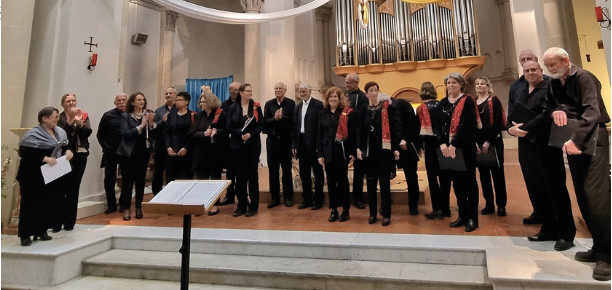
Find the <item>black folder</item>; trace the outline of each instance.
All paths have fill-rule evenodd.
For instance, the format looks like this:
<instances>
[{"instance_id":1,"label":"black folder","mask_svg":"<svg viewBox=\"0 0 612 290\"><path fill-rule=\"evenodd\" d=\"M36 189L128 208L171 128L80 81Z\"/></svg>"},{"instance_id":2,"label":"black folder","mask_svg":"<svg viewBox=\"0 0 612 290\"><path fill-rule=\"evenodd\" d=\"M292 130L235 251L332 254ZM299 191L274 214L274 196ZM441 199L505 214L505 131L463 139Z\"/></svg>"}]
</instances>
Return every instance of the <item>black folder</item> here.
<instances>
[{"instance_id":1,"label":"black folder","mask_svg":"<svg viewBox=\"0 0 612 290\"><path fill-rule=\"evenodd\" d=\"M494 168L499 168L500 166L499 161L497 157L496 147L492 146L491 146L487 152L488 153L482 153L482 151L476 155L476 162L479 167Z\"/></svg>"},{"instance_id":2,"label":"black folder","mask_svg":"<svg viewBox=\"0 0 612 290\"><path fill-rule=\"evenodd\" d=\"M514 122L518 124L521 123L526 123L528 122L537 116L537 114L531 110L522 103L521 102L517 102L513 110L512 115L508 118L509 123Z\"/></svg>"},{"instance_id":3,"label":"black folder","mask_svg":"<svg viewBox=\"0 0 612 290\"><path fill-rule=\"evenodd\" d=\"M579 121L575 119L567 119L567 124L564 126L557 126L554 122L551 124L551 128L549 140L549 146L559 148L563 148L563 145L568 141L574 136L574 132L579 128ZM593 156L595 152L597 140L597 130L592 135L590 139L585 143L583 148L580 148L583 154L587 154Z\"/></svg>"},{"instance_id":4,"label":"black folder","mask_svg":"<svg viewBox=\"0 0 612 290\"><path fill-rule=\"evenodd\" d=\"M436 148L437 158L438 156L439 165L441 170L463 171L467 171L463 154L462 149L455 149L455 158L444 157L440 148Z\"/></svg>"}]
</instances>

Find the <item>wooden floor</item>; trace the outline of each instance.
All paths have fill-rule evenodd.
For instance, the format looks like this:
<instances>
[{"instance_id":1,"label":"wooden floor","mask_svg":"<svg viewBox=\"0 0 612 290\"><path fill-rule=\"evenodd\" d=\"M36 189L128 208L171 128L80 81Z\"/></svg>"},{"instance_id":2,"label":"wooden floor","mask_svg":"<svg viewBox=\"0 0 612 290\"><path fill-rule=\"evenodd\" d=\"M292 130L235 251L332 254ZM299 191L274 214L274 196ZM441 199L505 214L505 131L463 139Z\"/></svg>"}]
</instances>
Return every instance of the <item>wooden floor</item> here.
<instances>
[{"instance_id":1,"label":"wooden floor","mask_svg":"<svg viewBox=\"0 0 612 290\"><path fill-rule=\"evenodd\" d=\"M480 226L475 232L465 233L463 228L449 228L448 224L458 217L455 196L451 192L451 205L452 217L441 220L428 220L422 215L431 210L429 195L425 194L425 203L419 206L419 215L414 216L408 215L408 204L392 204L391 225L382 228L380 221L372 225L368 224L369 211L367 207L363 209L351 208L348 222L328 222L330 211L325 207L315 211L308 209L297 210L297 204L288 208L283 205L268 210L266 203L261 203L258 214L253 217L231 217L236 204L220 207L220 213L214 216L201 216L192 218L192 227L197 228L257 229L276 230L351 232L423 234L446 235L509 236L525 236L537 233L540 225L522 225L522 218L528 216L533 211L527 194L517 158L517 149L505 151L505 167L508 197L507 216L499 218L496 214L478 217ZM89 224L139 226L182 227L182 216L174 215L150 214L145 213L144 218L139 220L134 219L134 211L132 207L132 221L123 221L120 213L100 214L78 220L78 224ZM581 238L590 237L577 205L569 170L567 170L567 184L570 194L577 231L576 237ZM261 168L260 173L260 183L262 199L269 200L268 194L263 189L268 187L267 168ZM398 176L392 182L393 187L405 188L405 181L399 171ZM481 192L479 210L485 205ZM145 195L145 201L152 198L152 194Z\"/></svg>"}]
</instances>

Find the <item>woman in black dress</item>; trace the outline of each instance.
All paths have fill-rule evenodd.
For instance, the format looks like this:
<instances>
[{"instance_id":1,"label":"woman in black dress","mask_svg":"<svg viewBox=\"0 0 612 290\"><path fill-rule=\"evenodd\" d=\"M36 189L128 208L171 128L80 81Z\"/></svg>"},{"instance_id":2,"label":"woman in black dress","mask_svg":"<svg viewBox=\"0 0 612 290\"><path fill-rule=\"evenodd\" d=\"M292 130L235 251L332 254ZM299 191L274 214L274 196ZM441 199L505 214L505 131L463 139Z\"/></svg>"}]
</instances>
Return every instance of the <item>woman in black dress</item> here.
<instances>
[{"instance_id":1,"label":"woman in black dress","mask_svg":"<svg viewBox=\"0 0 612 290\"><path fill-rule=\"evenodd\" d=\"M236 190L239 202L236 210L233 214L234 218L245 214L248 218L258 213L259 199L258 167L261 150L261 143L260 134L262 130L263 115L260 104L252 100L252 88L250 84L246 83L239 87L239 94L240 102L234 103L230 109L227 122L227 129L230 136L230 145L232 158L237 172L237 181Z\"/></svg>"},{"instance_id":2,"label":"woman in black dress","mask_svg":"<svg viewBox=\"0 0 612 290\"><path fill-rule=\"evenodd\" d=\"M317 152L319 156L318 161L325 169L327 180L329 196L329 206L332 211L329 218L329 222L333 222L337 220L341 222L347 221L350 217L349 212L350 207L348 173L348 167L349 161L354 161L357 129L357 121L354 117L353 111L348 105L348 100L341 89L337 87L332 87L325 92L324 101L324 108L319 114L319 124L318 133ZM342 206L343 210L339 216L337 208Z\"/></svg>"},{"instance_id":3,"label":"woman in black dress","mask_svg":"<svg viewBox=\"0 0 612 290\"><path fill-rule=\"evenodd\" d=\"M390 183L391 175L395 168L395 160L399 159L399 151L393 152L391 146L392 142L391 135L389 107L390 105L388 100L381 101L378 96L379 94L379 87L377 83L372 81L365 84L364 89L368 98L369 102L368 110L365 111L364 118L358 139L357 158L363 159L366 170L368 198L370 215L368 223L373 225L377 220L377 187L380 183L382 225L387 227L390 223L391 211L391 204Z\"/></svg>"},{"instance_id":4,"label":"woman in black dress","mask_svg":"<svg viewBox=\"0 0 612 290\"><path fill-rule=\"evenodd\" d=\"M437 136L440 123L440 111L439 102L437 99L437 92L434 86L431 82L424 82L421 87L420 95L423 102L417 109L417 114L421 125L420 134L423 140L425 159L425 163L432 206L432 211L424 215L429 219L450 217L450 210L449 191L443 192L442 193L440 183L444 182L448 184L445 188L450 189L450 181L447 176L440 175L440 172L436 150L439 146Z\"/></svg>"},{"instance_id":5,"label":"woman in black dress","mask_svg":"<svg viewBox=\"0 0 612 290\"><path fill-rule=\"evenodd\" d=\"M226 114L224 110L220 108L221 103L217 97L211 92L205 92L200 96L199 103L202 112L197 114L191 128L190 135L192 135L192 169L196 174L198 179L209 180L207 179L220 180L224 161L229 155L229 141L226 129ZM214 215L218 213L218 200L215 207L209 211L208 215Z\"/></svg>"},{"instance_id":6,"label":"woman in black dress","mask_svg":"<svg viewBox=\"0 0 612 290\"><path fill-rule=\"evenodd\" d=\"M62 156L62 151L65 150L65 156L69 162L73 154L68 148L68 141L66 132L56 125L59 119L59 111L52 107L45 107L38 114L39 125L29 130L20 140L19 155L21 159L17 174L21 193L18 232L22 246L30 246L32 242L31 235L35 241L39 238L44 241L53 239L47 233L47 228L51 226L50 221L52 209L49 205L56 194L64 189L61 185L61 178L45 184L40 167L45 164L54 165L58 163L56 159Z\"/></svg>"},{"instance_id":7,"label":"woman in black dress","mask_svg":"<svg viewBox=\"0 0 612 290\"><path fill-rule=\"evenodd\" d=\"M164 128L165 144L167 159L166 181L170 182L177 179L190 179L194 176L190 166L191 155L190 148L191 137L188 133L194 120L195 112L193 113L187 108L191 98L188 92L179 92L175 99L175 107L169 113Z\"/></svg>"},{"instance_id":8,"label":"woman in black dress","mask_svg":"<svg viewBox=\"0 0 612 290\"><path fill-rule=\"evenodd\" d=\"M465 232L474 231L478 226L478 189L475 175L476 157L476 147L473 142L476 129L482 127L474 99L469 95L463 94L466 84L464 77L458 73L451 73L445 77L444 82L446 86L447 96L440 101L440 127L438 137L438 143L443 157L456 158L462 154L464 160L465 170L459 169L449 169L441 170L441 174L447 174L452 182L459 209L459 217L448 225L452 227L458 227L465 226ZM450 183L441 182L441 192L450 191Z\"/></svg>"},{"instance_id":9,"label":"woman in black dress","mask_svg":"<svg viewBox=\"0 0 612 290\"><path fill-rule=\"evenodd\" d=\"M135 185L135 215L137 219L143 218L142 207L142 203L144 195L146 172L150 156L150 149L149 136L151 132L156 126L154 121L155 113L146 109L147 102L145 97L142 93L138 92L132 94L127 101L126 112L122 113L121 128L122 139L116 153L121 156L122 168L122 183L120 199L120 208L123 214L123 220L127 221L131 220L130 211L132 194L132 190Z\"/></svg>"},{"instance_id":10,"label":"woman in black dress","mask_svg":"<svg viewBox=\"0 0 612 290\"><path fill-rule=\"evenodd\" d=\"M497 206L497 212L498 216L506 216L506 208L507 198L504 169L503 165L504 159L504 149L501 131L505 128L505 122L506 118L502 103L493 93L492 85L489 79L485 77L480 77L475 80L475 88L477 93L477 97L476 101L482 122L482 129L476 130L476 136L477 154L486 154L493 149L497 160L497 164L490 165L482 164L477 165L479 173L483 195L486 202L485 207L481 210L481 214L484 215L495 213L495 208L494 201ZM495 199L493 195L493 188L491 179L492 177L495 190Z\"/></svg>"}]
</instances>

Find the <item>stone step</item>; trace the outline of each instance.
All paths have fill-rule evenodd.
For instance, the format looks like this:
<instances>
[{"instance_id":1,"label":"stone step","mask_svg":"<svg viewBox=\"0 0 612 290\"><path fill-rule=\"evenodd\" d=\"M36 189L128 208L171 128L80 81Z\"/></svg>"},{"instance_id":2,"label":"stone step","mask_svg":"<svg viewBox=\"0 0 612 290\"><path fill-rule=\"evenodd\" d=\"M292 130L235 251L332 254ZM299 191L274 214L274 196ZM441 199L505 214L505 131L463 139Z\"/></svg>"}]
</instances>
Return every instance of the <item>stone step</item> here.
<instances>
[{"instance_id":1,"label":"stone step","mask_svg":"<svg viewBox=\"0 0 612 290\"><path fill-rule=\"evenodd\" d=\"M147 280L141 279L135 279L117 278L93 276L80 276L56 286L42 288L46 290L70 290L93 289L137 289L156 290L179 289L180 282L172 281ZM269 288L242 286L219 285L195 283L189 283L189 290L208 290L212 289L219 290L257 290L278 289L280 288ZM23 287L7 285L7 289L31 289Z\"/></svg>"},{"instance_id":2,"label":"stone step","mask_svg":"<svg viewBox=\"0 0 612 290\"><path fill-rule=\"evenodd\" d=\"M192 253L190 260L190 282L213 284L299 289L492 289L492 284L488 281L486 266L451 265L348 260L280 257ZM137 250L125 250L115 249L83 260L83 275L128 278L152 279L166 281L180 281L180 271L181 255L177 252L157 252Z\"/></svg>"},{"instance_id":3,"label":"stone step","mask_svg":"<svg viewBox=\"0 0 612 290\"><path fill-rule=\"evenodd\" d=\"M95 215L105 211L106 202L102 201L89 200L85 200L83 201L79 201L78 205L77 218L78 219L79 219Z\"/></svg>"}]
</instances>

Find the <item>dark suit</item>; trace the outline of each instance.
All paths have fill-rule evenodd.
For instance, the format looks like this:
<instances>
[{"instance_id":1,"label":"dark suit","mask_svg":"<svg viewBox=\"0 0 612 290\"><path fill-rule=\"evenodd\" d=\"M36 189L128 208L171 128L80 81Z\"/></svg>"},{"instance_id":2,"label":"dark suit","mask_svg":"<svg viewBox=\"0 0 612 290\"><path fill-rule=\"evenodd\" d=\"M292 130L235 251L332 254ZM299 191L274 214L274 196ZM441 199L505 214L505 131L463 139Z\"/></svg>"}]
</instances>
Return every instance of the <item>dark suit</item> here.
<instances>
[{"instance_id":1,"label":"dark suit","mask_svg":"<svg viewBox=\"0 0 612 290\"><path fill-rule=\"evenodd\" d=\"M223 167L226 168L226 180L230 180L232 182L227 189L226 192L225 198L229 200L234 201L236 196L236 170L233 165L232 159L230 155L229 144L229 138L228 141L228 146L226 151L228 155L224 159L223 163ZM235 102L232 102L231 97L224 101L221 105L221 109L223 109L225 117L227 117L230 111L231 107ZM239 95L236 100L236 102L240 103Z\"/></svg>"},{"instance_id":2,"label":"dark suit","mask_svg":"<svg viewBox=\"0 0 612 290\"><path fill-rule=\"evenodd\" d=\"M168 108L165 104L155 110L156 115L154 120L157 125L157 129L154 138L152 138L155 142L154 146L155 151L154 160L154 171L152 185L152 190L154 194L157 194L162 188L164 184L164 172L166 168L167 152L167 147L165 147L164 127L165 123L163 120L164 115L171 110L174 106Z\"/></svg>"},{"instance_id":3,"label":"dark suit","mask_svg":"<svg viewBox=\"0 0 612 290\"><path fill-rule=\"evenodd\" d=\"M354 202L363 202L363 179L365 176L365 169L363 165L363 161L355 159L353 166L353 194L352 194ZM369 101L365 93L359 89L353 92L347 92L347 95L350 102L349 106L354 110L355 118L358 120L363 120L363 116L368 106Z\"/></svg>"},{"instance_id":4,"label":"dark suit","mask_svg":"<svg viewBox=\"0 0 612 290\"><path fill-rule=\"evenodd\" d=\"M324 197L323 192L324 179L323 170L317 160L318 156L316 150L319 119L319 114L323 109L323 103L316 99L310 97L306 111L302 122L302 110L305 102L299 103L296 107L293 119L294 123L292 149L297 150L297 157L299 161L300 176L302 183L303 192L302 194L304 203L311 205L314 203L319 205L323 204ZM313 198L312 189L311 169L314 174L315 180L315 192ZM304 133L301 129L303 123Z\"/></svg>"},{"instance_id":5,"label":"dark suit","mask_svg":"<svg viewBox=\"0 0 612 290\"><path fill-rule=\"evenodd\" d=\"M421 145L419 134L420 124L412 106L408 101L400 99L394 99L389 109L391 121L390 125L393 143L392 150L396 150L400 152L400 160L397 160L398 168L403 168L408 187L408 198L409 208L414 210L418 208L419 190L417 170L417 165L419 160L418 153ZM399 147L400 141L405 139L407 148L405 151Z\"/></svg>"},{"instance_id":6,"label":"dark suit","mask_svg":"<svg viewBox=\"0 0 612 290\"><path fill-rule=\"evenodd\" d=\"M120 159L116 152L121 140L121 116L122 112L116 108L114 108L104 113L100 121L96 137L103 150L101 165L104 169L104 186L106 195L107 205L109 209L116 209L117 205L115 186L117 174L117 167L120 163Z\"/></svg>"},{"instance_id":7,"label":"dark suit","mask_svg":"<svg viewBox=\"0 0 612 290\"><path fill-rule=\"evenodd\" d=\"M293 196L292 163L291 159L292 157L291 149L294 111L296 102L284 96L282 103L279 104L276 98L267 101L265 105L263 122L264 132L267 136L266 143L270 191L272 200L280 201L280 192L279 169L282 168L283 195L285 202L292 202ZM283 117L279 120L274 119L275 114L278 109L282 109Z\"/></svg>"}]
</instances>

